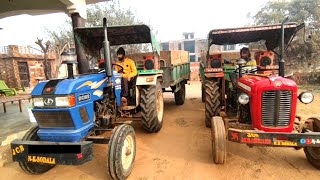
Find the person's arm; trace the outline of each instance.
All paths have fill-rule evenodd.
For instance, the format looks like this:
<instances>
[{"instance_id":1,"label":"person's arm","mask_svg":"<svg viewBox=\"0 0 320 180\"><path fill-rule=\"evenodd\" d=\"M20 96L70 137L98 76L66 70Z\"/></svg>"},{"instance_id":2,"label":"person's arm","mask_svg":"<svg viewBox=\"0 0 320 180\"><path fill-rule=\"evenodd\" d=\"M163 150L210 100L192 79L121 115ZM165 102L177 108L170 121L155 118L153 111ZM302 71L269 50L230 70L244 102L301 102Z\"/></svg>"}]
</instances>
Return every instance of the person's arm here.
<instances>
[{"instance_id":1,"label":"person's arm","mask_svg":"<svg viewBox=\"0 0 320 180\"><path fill-rule=\"evenodd\" d=\"M135 63L132 59L130 62L131 73L127 76L130 78L135 77L137 74L137 69L135 65Z\"/></svg>"}]
</instances>

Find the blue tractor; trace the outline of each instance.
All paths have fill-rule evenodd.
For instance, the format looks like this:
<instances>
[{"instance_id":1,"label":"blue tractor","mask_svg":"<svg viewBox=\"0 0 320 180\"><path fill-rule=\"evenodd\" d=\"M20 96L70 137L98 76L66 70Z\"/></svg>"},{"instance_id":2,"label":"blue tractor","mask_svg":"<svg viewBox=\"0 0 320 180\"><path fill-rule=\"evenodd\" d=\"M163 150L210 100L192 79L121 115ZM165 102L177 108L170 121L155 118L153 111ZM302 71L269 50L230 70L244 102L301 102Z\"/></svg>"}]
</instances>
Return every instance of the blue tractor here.
<instances>
[{"instance_id":1,"label":"blue tractor","mask_svg":"<svg viewBox=\"0 0 320 180\"><path fill-rule=\"evenodd\" d=\"M106 19L104 19L103 27L95 28L83 28L75 31L75 41L81 41L83 48L89 47L99 51L102 46L105 63L105 67L103 71L93 73L77 75L73 75L73 66L77 61L74 53L69 51L63 54L64 61L67 65L68 69L68 77L64 79L55 79L41 82L36 85L31 94L33 103L33 107L32 111L38 125L29 130L21 140L14 140L11 144L12 156L14 161L18 161L21 168L26 172L32 174L39 174L47 172L57 164L70 165L80 165L93 159L93 143L108 143L108 151L107 158L109 174L114 179L124 179L128 177L132 171L136 152L136 147L135 132L133 128L130 124L133 118L136 114L141 113L141 106L146 107L146 105L140 104L126 110L121 107L121 74L113 70L113 65L110 56L110 39L114 38L121 39L122 35L131 34L135 34L136 39L142 39L149 36L150 31L141 33L133 32L134 28L127 27L107 28ZM151 132L158 132L162 126L162 122L163 112L156 109L163 108L162 90L160 85L154 85L150 84L140 88L147 95L142 95L149 104L142 113L145 128ZM96 39L98 34L100 39Z\"/></svg>"}]
</instances>

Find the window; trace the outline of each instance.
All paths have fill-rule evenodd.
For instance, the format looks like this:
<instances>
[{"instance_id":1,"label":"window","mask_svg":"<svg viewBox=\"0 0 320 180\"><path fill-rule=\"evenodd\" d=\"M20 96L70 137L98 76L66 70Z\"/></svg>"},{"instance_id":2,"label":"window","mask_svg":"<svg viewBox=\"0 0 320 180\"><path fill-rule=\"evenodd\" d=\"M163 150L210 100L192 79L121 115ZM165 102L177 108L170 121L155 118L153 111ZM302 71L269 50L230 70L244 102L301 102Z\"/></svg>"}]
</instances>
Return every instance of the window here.
<instances>
[{"instance_id":1,"label":"window","mask_svg":"<svg viewBox=\"0 0 320 180\"><path fill-rule=\"evenodd\" d=\"M196 55L190 55L190 62L195 62L196 57L194 56Z\"/></svg>"},{"instance_id":2,"label":"window","mask_svg":"<svg viewBox=\"0 0 320 180\"><path fill-rule=\"evenodd\" d=\"M190 35L191 39L194 39L194 34L192 34Z\"/></svg>"},{"instance_id":3,"label":"window","mask_svg":"<svg viewBox=\"0 0 320 180\"><path fill-rule=\"evenodd\" d=\"M189 51L189 53L195 53L195 41L193 40L191 41L185 41L184 44L184 49L185 51Z\"/></svg>"},{"instance_id":4,"label":"window","mask_svg":"<svg viewBox=\"0 0 320 180\"><path fill-rule=\"evenodd\" d=\"M167 51L169 50L169 43L161 43L162 49L162 50Z\"/></svg>"}]
</instances>

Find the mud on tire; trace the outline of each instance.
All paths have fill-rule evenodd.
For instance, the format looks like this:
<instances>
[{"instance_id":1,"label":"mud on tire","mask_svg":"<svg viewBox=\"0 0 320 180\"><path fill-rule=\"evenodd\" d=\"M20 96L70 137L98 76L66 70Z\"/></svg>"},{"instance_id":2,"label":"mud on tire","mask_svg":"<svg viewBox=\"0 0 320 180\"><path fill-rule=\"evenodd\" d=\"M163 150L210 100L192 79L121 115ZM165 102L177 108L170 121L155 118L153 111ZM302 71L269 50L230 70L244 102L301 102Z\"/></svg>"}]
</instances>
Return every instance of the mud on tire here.
<instances>
[{"instance_id":1,"label":"mud on tire","mask_svg":"<svg viewBox=\"0 0 320 180\"><path fill-rule=\"evenodd\" d=\"M130 175L133 168L135 159L136 151L136 147L135 132L132 126L124 124L123 124L119 126L118 126L115 130L111 136L108 148L108 167L109 173L112 178L116 180L121 180L125 179Z\"/></svg>"},{"instance_id":2,"label":"mud on tire","mask_svg":"<svg viewBox=\"0 0 320 180\"><path fill-rule=\"evenodd\" d=\"M219 116L220 114L220 101L219 99L220 95L219 90L219 86L217 80L206 80L205 83L205 123L206 127L210 128L211 126L211 118L214 116Z\"/></svg>"},{"instance_id":3,"label":"mud on tire","mask_svg":"<svg viewBox=\"0 0 320 180\"><path fill-rule=\"evenodd\" d=\"M147 130L149 132L159 132L162 127L163 121L163 110L164 112L163 94L162 89L159 81L155 86L154 85L150 86L143 86L141 89L141 102L140 102L142 117L142 122L143 128Z\"/></svg>"},{"instance_id":4,"label":"mud on tire","mask_svg":"<svg viewBox=\"0 0 320 180\"><path fill-rule=\"evenodd\" d=\"M19 162L19 165L22 169L24 171L31 174L41 174L46 172L53 168L55 165L46 164L38 163L23 162ZM22 140L29 141L38 141L40 140L38 135L37 134L38 129L39 131L39 127L38 126L34 126L28 131L27 132L22 139Z\"/></svg>"}]
</instances>

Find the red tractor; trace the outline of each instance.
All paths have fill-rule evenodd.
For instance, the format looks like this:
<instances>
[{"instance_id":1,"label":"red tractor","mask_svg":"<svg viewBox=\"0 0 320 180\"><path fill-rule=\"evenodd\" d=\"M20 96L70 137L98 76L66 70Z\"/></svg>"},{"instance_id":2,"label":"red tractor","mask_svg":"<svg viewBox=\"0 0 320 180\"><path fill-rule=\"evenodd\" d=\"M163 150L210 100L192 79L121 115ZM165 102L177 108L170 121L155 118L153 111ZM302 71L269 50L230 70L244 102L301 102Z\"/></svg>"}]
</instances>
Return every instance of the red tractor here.
<instances>
[{"instance_id":1,"label":"red tractor","mask_svg":"<svg viewBox=\"0 0 320 180\"><path fill-rule=\"evenodd\" d=\"M302 120L296 113L297 99L306 104L313 102L314 95L309 92L303 92L298 96L298 88L296 82L284 76L284 64L283 55L285 51L297 32L304 27L304 24L290 23L286 23L287 18L280 24L226 29L218 29L210 31L209 36L209 50L211 45L240 44L261 41L265 42L266 50L255 52L257 64L258 65L248 71L245 59L238 59L235 66L228 64L231 61L225 60L218 55L211 56L207 52L207 61L203 65L203 85L205 104L206 118L206 126L211 127L212 139L212 150L214 162L218 164L224 164L226 160L226 141L228 140L233 142L246 144L250 147L257 146L293 147L298 150L303 148L309 162L315 167L320 169L320 118L310 118L306 120ZM225 113L224 117L219 116L221 111ZM278 60L278 65L275 65L274 60ZM280 48L279 53L275 50ZM232 77L236 78L232 82Z\"/></svg>"}]
</instances>

